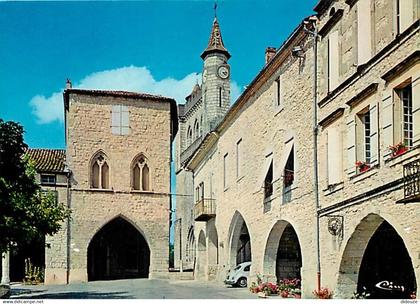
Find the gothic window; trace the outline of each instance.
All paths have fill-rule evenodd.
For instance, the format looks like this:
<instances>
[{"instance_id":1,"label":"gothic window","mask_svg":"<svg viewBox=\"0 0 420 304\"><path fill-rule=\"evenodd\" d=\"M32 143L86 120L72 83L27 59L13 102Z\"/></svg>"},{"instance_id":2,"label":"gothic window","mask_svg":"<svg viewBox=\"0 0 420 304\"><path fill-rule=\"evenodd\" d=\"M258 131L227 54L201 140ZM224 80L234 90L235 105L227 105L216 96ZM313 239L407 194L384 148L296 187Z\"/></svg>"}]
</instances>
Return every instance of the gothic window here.
<instances>
[{"instance_id":1,"label":"gothic window","mask_svg":"<svg viewBox=\"0 0 420 304\"><path fill-rule=\"evenodd\" d=\"M145 191L149 191L151 190L150 181L150 170L147 159L143 154L141 154L133 161L132 170L132 187L134 190Z\"/></svg>"},{"instance_id":2,"label":"gothic window","mask_svg":"<svg viewBox=\"0 0 420 304\"><path fill-rule=\"evenodd\" d=\"M190 126L188 127L187 136L187 146L189 146L192 142L192 130Z\"/></svg>"},{"instance_id":3,"label":"gothic window","mask_svg":"<svg viewBox=\"0 0 420 304\"><path fill-rule=\"evenodd\" d=\"M219 87L218 93L219 107L223 106L222 105L222 87Z\"/></svg>"},{"instance_id":4,"label":"gothic window","mask_svg":"<svg viewBox=\"0 0 420 304\"><path fill-rule=\"evenodd\" d=\"M196 139L200 136L199 131L199 124L197 119L196 118L194 125L194 135L195 133L194 139Z\"/></svg>"},{"instance_id":5,"label":"gothic window","mask_svg":"<svg viewBox=\"0 0 420 304\"><path fill-rule=\"evenodd\" d=\"M102 152L98 152L95 156L92 161L91 166L91 188L100 189L109 189L110 187L109 176L109 167L106 155Z\"/></svg>"}]
</instances>

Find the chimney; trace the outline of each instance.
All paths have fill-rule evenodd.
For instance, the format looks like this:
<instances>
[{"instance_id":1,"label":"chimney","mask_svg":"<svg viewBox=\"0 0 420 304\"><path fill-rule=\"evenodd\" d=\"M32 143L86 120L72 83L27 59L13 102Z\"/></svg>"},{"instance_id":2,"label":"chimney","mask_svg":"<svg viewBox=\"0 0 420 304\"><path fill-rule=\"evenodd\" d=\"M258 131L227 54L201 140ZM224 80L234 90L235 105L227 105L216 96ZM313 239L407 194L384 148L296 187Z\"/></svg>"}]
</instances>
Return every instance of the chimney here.
<instances>
[{"instance_id":1,"label":"chimney","mask_svg":"<svg viewBox=\"0 0 420 304\"><path fill-rule=\"evenodd\" d=\"M276 52L276 48L274 47L267 47L265 51L265 64L267 64L274 56Z\"/></svg>"},{"instance_id":2,"label":"chimney","mask_svg":"<svg viewBox=\"0 0 420 304\"><path fill-rule=\"evenodd\" d=\"M66 89L71 89L72 88L72 84L70 79L68 77L66 80Z\"/></svg>"}]
</instances>

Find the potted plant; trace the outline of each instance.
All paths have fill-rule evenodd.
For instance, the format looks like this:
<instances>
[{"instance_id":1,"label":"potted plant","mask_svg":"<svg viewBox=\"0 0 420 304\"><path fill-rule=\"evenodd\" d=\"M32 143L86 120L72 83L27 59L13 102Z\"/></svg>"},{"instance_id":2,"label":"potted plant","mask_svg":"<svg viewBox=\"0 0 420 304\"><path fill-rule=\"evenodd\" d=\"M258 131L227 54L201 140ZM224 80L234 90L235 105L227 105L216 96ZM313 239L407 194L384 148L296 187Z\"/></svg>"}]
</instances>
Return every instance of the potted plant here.
<instances>
[{"instance_id":1,"label":"potted plant","mask_svg":"<svg viewBox=\"0 0 420 304\"><path fill-rule=\"evenodd\" d=\"M366 162L361 161L357 161L355 164L358 172L361 173L369 170L371 165Z\"/></svg>"},{"instance_id":2,"label":"potted plant","mask_svg":"<svg viewBox=\"0 0 420 304\"><path fill-rule=\"evenodd\" d=\"M301 295L300 280L296 278L292 279L284 279L279 281L278 286L278 293L284 298L290 298L288 297L297 298L301 298Z\"/></svg>"},{"instance_id":3,"label":"potted plant","mask_svg":"<svg viewBox=\"0 0 420 304\"><path fill-rule=\"evenodd\" d=\"M328 288L326 287L322 287L318 290L314 290L313 292L314 296L318 299L331 299L333 295L333 292Z\"/></svg>"},{"instance_id":4,"label":"potted plant","mask_svg":"<svg viewBox=\"0 0 420 304\"><path fill-rule=\"evenodd\" d=\"M405 153L408 149L408 147L404 144L406 143L401 142L394 145L389 146L389 150L390 149L392 154L391 155L392 157L396 157Z\"/></svg>"}]
</instances>

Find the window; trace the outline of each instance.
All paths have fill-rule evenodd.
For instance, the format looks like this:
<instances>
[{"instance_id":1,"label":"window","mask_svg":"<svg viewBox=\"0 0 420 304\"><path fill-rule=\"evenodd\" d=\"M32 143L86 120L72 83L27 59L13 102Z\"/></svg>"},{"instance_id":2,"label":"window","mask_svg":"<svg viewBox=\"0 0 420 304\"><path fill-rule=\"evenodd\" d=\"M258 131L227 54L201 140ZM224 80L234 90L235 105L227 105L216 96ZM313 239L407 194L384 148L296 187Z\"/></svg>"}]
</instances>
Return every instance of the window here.
<instances>
[{"instance_id":1,"label":"window","mask_svg":"<svg viewBox=\"0 0 420 304\"><path fill-rule=\"evenodd\" d=\"M249 265L245 267L243 271L245 272L249 272L250 270L250 266L252 265Z\"/></svg>"},{"instance_id":2,"label":"window","mask_svg":"<svg viewBox=\"0 0 420 304\"><path fill-rule=\"evenodd\" d=\"M294 175L295 171L294 166L295 168L294 159L294 146L292 146L292 147L289 154L283 171L283 203L288 203L292 201L292 186L294 182L295 178Z\"/></svg>"},{"instance_id":3,"label":"window","mask_svg":"<svg viewBox=\"0 0 420 304\"><path fill-rule=\"evenodd\" d=\"M242 139L240 139L236 144L236 175L237 179L241 178L242 176L242 152L241 147Z\"/></svg>"},{"instance_id":4,"label":"window","mask_svg":"<svg viewBox=\"0 0 420 304\"><path fill-rule=\"evenodd\" d=\"M338 86L339 82L339 38L338 31L334 31L329 35L328 40L328 92L332 91Z\"/></svg>"},{"instance_id":5,"label":"window","mask_svg":"<svg viewBox=\"0 0 420 304\"><path fill-rule=\"evenodd\" d=\"M196 139L200 136L199 125L198 121L196 118L194 125L194 130L195 136L194 134L194 139Z\"/></svg>"},{"instance_id":6,"label":"window","mask_svg":"<svg viewBox=\"0 0 420 304\"><path fill-rule=\"evenodd\" d=\"M284 187L286 190L291 187L294 181L294 147L292 147L292 149L288 157L284 171L283 177L283 181Z\"/></svg>"},{"instance_id":7,"label":"window","mask_svg":"<svg viewBox=\"0 0 420 304\"><path fill-rule=\"evenodd\" d=\"M109 177L109 166L108 164L106 155L102 152L98 152L92 160L91 165L91 188L98 189L108 189L110 188Z\"/></svg>"},{"instance_id":8,"label":"window","mask_svg":"<svg viewBox=\"0 0 420 304\"><path fill-rule=\"evenodd\" d=\"M219 107L222 107L222 87L219 87L218 93L219 95Z\"/></svg>"},{"instance_id":9,"label":"window","mask_svg":"<svg viewBox=\"0 0 420 304\"><path fill-rule=\"evenodd\" d=\"M280 75L275 81L275 104L276 106L280 106L282 102L282 84L282 78Z\"/></svg>"},{"instance_id":10,"label":"window","mask_svg":"<svg viewBox=\"0 0 420 304\"><path fill-rule=\"evenodd\" d=\"M395 117L395 122L394 129L396 143L402 142L406 147L411 148L413 145L413 108L412 89L412 85L408 83L408 85L396 90Z\"/></svg>"},{"instance_id":11,"label":"window","mask_svg":"<svg viewBox=\"0 0 420 304\"><path fill-rule=\"evenodd\" d=\"M357 61L358 65L364 64L371 58L372 48L371 20L371 0L359 0L357 3Z\"/></svg>"},{"instance_id":12,"label":"window","mask_svg":"<svg viewBox=\"0 0 420 304\"><path fill-rule=\"evenodd\" d=\"M227 152L224 156L223 161L223 185L225 190L228 186L227 177L227 171L228 173L227 168L228 154Z\"/></svg>"},{"instance_id":13,"label":"window","mask_svg":"<svg viewBox=\"0 0 420 304\"><path fill-rule=\"evenodd\" d=\"M41 184L46 185L55 185L56 183L56 176L54 175L47 175L41 174Z\"/></svg>"},{"instance_id":14,"label":"window","mask_svg":"<svg viewBox=\"0 0 420 304\"><path fill-rule=\"evenodd\" d=\"M145 191L149 191L151 190L150 181L150 170L147 159L143 154L141 154L137 157L136 157L132 164L132 187L134 190Z\"/></svg>"},{"instance_id":15,"label":"window","mask_svg":"<svg viewBox=\"0 0 420 304\"><path fill-rule=\"evenodd\" d=\"M128 135L129 133L129 114L128 107L123 105L113 105L112 108L112 125L111 123L112 134L119 135Z\"/></svg>"},{"instance_id":16,"label":"window","mask_svg":"<svg viewBox=\"0 0 420 304\"><path fill-rule=\"evenodd\" d=\"M369 107L368 107L363 110L357 114L356 121L356 157L358 162L362 162L367 164L368 166L371 162L371 139L370 141L371 133L371 125Z\"/></svg>"},{"instance_id":17,"label":"window","mask_svg":"<svg viewBox=\"0 0 420 304\"><path fill-rule=\"evenodd\" d=\"M193 138L192 135L192 131L191 126L188 127L187 136L187 146L191 145L192 143Z\"/></svg>"},{"instance_id":18,"label":"window","mask_svg":"<svg viewBox=\"0 0 420 304\"><path fill-rule=\"evenodd\" d=\"M270 197L273 193L273 162L271 159L270 165L265 178L264 183L264 198L266 199Z\"/></svg>"}]
</instances>

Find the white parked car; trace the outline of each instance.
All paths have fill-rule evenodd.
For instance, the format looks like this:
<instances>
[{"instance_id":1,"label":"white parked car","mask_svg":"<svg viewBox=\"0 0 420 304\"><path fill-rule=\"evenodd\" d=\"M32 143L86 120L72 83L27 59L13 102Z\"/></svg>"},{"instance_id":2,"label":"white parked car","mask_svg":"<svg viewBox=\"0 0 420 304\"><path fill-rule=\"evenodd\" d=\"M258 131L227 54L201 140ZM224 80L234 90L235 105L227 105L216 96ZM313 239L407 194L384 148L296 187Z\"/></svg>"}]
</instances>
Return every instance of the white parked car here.
<instances>
[{"instance_id":1,"label":"white parked car","mask_svg":"<svg viewBox=\"0 0 420 304\"><path fill-rule=\"evenodd\" d=\"M239 264L233 269L230 270L227 275L226 279L224 283L229 285L243 287L247 287L247 283L249 275L251 264L251 262L244 262L240 264Z\"/></svg>"}]
</instances>

